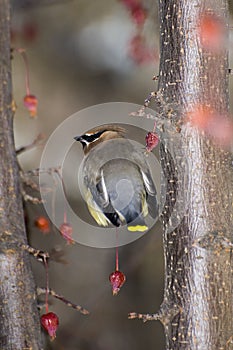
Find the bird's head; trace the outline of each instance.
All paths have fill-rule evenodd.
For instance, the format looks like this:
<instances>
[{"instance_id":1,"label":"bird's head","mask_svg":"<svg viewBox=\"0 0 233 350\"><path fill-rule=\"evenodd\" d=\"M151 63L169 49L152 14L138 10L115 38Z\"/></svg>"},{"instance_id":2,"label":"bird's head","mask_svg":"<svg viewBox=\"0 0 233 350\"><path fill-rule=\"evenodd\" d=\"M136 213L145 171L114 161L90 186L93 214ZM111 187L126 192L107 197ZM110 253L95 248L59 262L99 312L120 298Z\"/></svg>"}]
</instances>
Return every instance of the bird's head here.
<instances>
[{"instance_id":1,"label":"bird's head","mask_svg":"<svg viewBox=\"0 0 233 350\"><path fill-rule=\"evenodd\" d=\"M99 126L88 131L84 134L83 135L74 137L75 140L81 142L81 143L83 147L84 154L87 154L92 148L105 141L118 138L123 138L126 132L126 130L118 125L114 124L112 125L105 125Z\"/></svg>"}]
</instances>

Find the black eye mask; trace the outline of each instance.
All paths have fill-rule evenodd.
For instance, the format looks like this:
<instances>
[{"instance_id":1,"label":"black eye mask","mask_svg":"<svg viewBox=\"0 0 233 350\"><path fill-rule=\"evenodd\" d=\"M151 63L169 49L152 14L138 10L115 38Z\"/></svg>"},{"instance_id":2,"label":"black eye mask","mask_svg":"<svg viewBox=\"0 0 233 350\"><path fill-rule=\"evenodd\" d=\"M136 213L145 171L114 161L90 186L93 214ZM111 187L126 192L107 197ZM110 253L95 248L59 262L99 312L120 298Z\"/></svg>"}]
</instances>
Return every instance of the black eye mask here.
<instances>
[{"instance_id":1,"label":"black eye mask","mask_svg":"<svg viewBox=\"0 0 233 350\"><path fill-rule=\"evenodd\" d=\"M104 131L101 131L91 135L87 135L85 134L81 136L82 139L86 141L88 142L86 143L90 143L94 141L100 137L106 130L102 130Z\"/></svg>"}]
</instances>

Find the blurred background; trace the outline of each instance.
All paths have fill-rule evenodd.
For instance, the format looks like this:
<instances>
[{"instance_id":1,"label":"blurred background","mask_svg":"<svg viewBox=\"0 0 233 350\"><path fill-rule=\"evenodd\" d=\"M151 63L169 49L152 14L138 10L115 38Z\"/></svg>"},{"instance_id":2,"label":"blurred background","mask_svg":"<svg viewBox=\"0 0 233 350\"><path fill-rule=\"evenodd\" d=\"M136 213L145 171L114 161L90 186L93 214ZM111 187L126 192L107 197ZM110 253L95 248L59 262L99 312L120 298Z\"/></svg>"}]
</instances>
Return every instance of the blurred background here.
<instances>
[{"instance_id":1,"label":"blurred background","mask_svg":"<svg viewBox=\"0 0 233 350\"><path fill-rule=\"evenodd\" d=\"M30 91L38 100L37 118L30 118L22 100L26 94L25 83L25 66L20 54L14 53L12 62L13 70L14 100L17 106L15 118L15 136L17 148L33 141L39 133L43 133L46 141L59 124L71 115L87 107L106 102L131 102L141 105L150 92L157 89L157 82L152 78L158 74L159 54L159 34L156 1L149 0L141 1L139 7L132 9L130 0L101 0L97 1L75 0L50 0L14 0L13 4L12 47L26 49L30 75ZM48 234L43 234L34 224L37 217L46 214L41 205L27 204L27 223L30 230L30 244L36 248L50 251L56 249L57 255L61 254L61 263L51 261L49 271L50 287L70 300L90 310L90 315L84 316L60 302L50 298L50 310L59 315L60 323L56 339L51 343L46 336L47 349L65 350L111 350L126 349L130 350L153 349L160 350L164 349L164 340L163 329L159 322L148 322L144 324L140 321L127 319L128 312L155 313L162 301L163 293L164 273L161 228L159 222L140 239L119 249L120 269L125 273L127 280L117 297L112 296L108 277L115 267L115 250L91 248L78 244L68 246L57 231L52 228ZM20 164L25 171L38 168L43 146L28 151L19 156ZM32 260L37 285L45 287L45 271L43 265Z\"/></svg>"}]
</instances>

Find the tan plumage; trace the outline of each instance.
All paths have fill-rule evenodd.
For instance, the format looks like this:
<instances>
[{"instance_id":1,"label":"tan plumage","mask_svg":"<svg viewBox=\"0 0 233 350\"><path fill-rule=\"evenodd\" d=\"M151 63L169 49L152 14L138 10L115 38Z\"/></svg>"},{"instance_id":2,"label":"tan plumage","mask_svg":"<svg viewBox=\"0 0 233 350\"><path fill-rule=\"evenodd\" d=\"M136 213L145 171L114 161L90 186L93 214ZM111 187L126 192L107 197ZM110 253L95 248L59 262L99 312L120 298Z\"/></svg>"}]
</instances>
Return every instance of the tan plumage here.
<instances>
[{"instance_id":1,"label":"tan plumage","mask_svg":"<svg viewBox=\"0 0 233 350\"><path fill-rule=\"evenodd\" d=\"M106 226L111 223L116 226L127 224L128 230L144 232L148 228L144 220L149 211L150 215L155 218L158 214L158 209L156 197L156 190L146 161L143 152L126 139L126 130L118 125L115 124L111 125L102 125L88 131L82 136L75 137L76 140L82 143L85 156L83 167L83 175L86 200L89 211L97 223L101 226Z\"/></svg>"}]
</instances>

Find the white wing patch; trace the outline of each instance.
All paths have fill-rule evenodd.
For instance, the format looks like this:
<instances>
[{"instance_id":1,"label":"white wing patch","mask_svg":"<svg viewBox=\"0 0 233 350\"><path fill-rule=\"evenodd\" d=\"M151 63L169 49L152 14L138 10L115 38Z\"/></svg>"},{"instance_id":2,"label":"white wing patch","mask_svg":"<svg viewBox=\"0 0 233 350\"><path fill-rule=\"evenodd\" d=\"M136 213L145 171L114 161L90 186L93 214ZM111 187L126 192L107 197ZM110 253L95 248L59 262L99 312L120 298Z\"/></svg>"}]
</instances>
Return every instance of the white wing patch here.
<instances>
[{"instance_id":1,"label":"white wing patch","mask_svg":"<svg viewBox=\"0 0 233 350\"><path fill-rule=\"evenodd\" d=\"M148 207L146 199L146 195L144 194L143 193L142 200L142 213L143 217L146 217L148 214Z\"/></svg>"},{"instance_id":2,"label":"white wing patch","mask_svg":"<svg viewBox=\"0 0 233 350\"><path fill-rule=\"evenodd\" d=\"M100 181L98 185L98 189L100 192L102 198L103 196L104 201L103 206L105 206L106 207L109 203L109 198L105 182L104 180L103 169L101 171Z\"/></svg>"},{"instance_id":3,"label":"white wing patch","mask_svg":"<svg viewBox=\"0 0 233 350\"><path fill-rule=\"evenodd\" d=\"M156 191L153 181L146 173L141 170L142 178L143 176L143 181L147 191L147 193L153 196L157 195L156 194Z\"/></svg>"}]
</instances>

